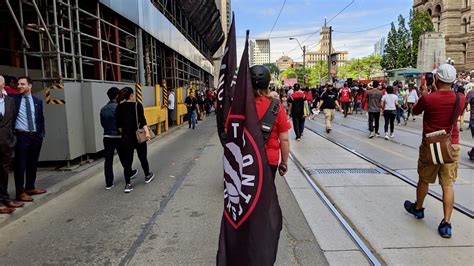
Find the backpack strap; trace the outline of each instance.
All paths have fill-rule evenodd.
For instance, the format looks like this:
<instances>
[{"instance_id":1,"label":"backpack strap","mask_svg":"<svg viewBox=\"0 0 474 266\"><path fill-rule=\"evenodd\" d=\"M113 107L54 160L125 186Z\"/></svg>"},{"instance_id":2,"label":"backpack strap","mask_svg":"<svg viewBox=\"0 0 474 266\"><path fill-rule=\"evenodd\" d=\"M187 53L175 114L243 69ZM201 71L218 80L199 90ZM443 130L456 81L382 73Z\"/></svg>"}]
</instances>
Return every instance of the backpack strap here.
<instances>
[{"instance_id":1,"label":"backpack strap","mask_svg":"<svg viewBox=\"0 0 474 266\"><path fill-rule=\"evenodd\" d=\"M263 134L264 140L265 144L266 143L270 135L278 113L280 105L280 101L276 99L272 99L269 107L262 118L261 123L261 129Z\"/></svg>"},{"instance_id":2,"label":"backpack strap","mask_svg":"<svg viewBox=\"0 0 474 266\"><path fill-rule=\"evenodd\" d=\"M450 134L452 133L454 126L457 121L457 116L459 104L460 98L459 94L456 92L455 91L456 98L454 108L454 110L451 122L451 129Z\"/></svg>"}]
</instances>

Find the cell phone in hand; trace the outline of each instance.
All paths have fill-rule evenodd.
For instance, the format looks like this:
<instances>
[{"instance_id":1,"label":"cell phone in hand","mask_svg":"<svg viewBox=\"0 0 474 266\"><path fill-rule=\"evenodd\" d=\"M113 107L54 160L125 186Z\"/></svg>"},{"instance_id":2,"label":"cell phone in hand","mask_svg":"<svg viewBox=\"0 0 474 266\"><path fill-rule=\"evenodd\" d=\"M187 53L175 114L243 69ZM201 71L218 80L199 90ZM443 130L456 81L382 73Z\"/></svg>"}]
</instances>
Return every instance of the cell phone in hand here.
<instances>
[{"instance_id":1,"label":"cell phone in hand","mask_svg":"<svg viewBox=\"0 0 474 266\"><path fill-rule=\"evenodd\" d=\"M433 73L426 73L425 76L426 82L426 86L432 86L434 81L434 78Z\"/></svg>"}]
</instances>

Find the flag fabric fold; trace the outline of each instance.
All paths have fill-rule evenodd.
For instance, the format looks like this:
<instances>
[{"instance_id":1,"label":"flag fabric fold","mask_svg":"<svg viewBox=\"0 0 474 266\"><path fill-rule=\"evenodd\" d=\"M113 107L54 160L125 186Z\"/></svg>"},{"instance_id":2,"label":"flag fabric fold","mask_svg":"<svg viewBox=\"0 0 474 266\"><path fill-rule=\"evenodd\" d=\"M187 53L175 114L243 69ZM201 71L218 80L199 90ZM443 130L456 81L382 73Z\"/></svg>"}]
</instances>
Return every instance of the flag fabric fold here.
<instances>
[{"instance_id":1,"label":"flag fabric fold","mask_svg":"<svg viewBox=\"0 0 474 266\"><path fill-rule=\"evenodd\" d=\"M233 99L227 119L227 136L225 140L223 161L224 169L224 209L220 232L217 259L217 265L273 265L276 259L279 237L282 226L282 216L274 182L266 156L265 147L260 122L258 118L251 81L248 52L248 32L244 50L239 68Z\"/></svg>"},{"instance_id":2,"label":"flag fabric fold","mask_svg":"<svg viewBox=\"0 0 474 266\"><path fill-rule=\"evenodd\" d=\"M235 23L235 19L233 13L230 29L228 35L219 73L219 80L217 92L217 98L216 115L218 135L222 145L225 146L225 124L232 99L236 75L235 75L237 64L236 40Z\"/></svg>"}]
</instances>

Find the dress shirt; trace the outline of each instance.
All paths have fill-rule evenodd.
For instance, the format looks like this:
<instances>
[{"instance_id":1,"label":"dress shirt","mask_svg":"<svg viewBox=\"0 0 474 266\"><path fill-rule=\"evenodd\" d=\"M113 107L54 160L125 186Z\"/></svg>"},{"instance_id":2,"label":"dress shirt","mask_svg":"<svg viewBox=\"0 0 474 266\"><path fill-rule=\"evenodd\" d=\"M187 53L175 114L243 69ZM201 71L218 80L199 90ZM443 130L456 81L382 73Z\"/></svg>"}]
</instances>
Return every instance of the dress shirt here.
<instances>
[{"instance_id":1,"label":"dress shirt","mask_svg":"<svg viewBox=\"0 0 474 266\"><path fill-rule=\"evenodd\" d=\"M174 110L175 108L175 97L174 93L170 93L168 99L168 109L170 110Z\"/></svg>"},{"instance_id":2,"label":"dress shirt","mask_svg":"<svg viewBox=\"0 0 474 266\"><path fill-rule=\"evenodd\" d=\"M0 114L3 116L5 113L5 95L3 90L1 94L0 92Z\"/></svg>"},{"instance_id":3,"label":"dress shirt","mask_svg":"<svg viewBox=\"0 0 474 266\"><path fill-rule=\"evenodd\" d=\"M33 124L33 132L36 132L36 125L35 121L36 116L35 111L35 106L33 98L31 94L30 95L22 96L19 111L16 122L15 129L21 130L24 131L30 131L28 127L28 123L26 105L26 101L24 100L28 100L30 103L32 116Z\"/></svg>"}]
</instances>

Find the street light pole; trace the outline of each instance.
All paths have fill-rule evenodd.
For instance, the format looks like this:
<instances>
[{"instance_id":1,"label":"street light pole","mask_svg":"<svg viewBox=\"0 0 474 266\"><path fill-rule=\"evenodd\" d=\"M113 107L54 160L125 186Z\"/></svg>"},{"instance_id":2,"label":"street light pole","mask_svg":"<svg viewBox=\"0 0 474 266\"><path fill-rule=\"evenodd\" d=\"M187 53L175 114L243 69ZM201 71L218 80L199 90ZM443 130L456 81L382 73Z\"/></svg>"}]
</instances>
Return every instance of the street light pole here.
<instances>
[{"instance_id":1,"label":"street light pole","mask_svg":"<svg viewBox=\"0 0 474 266\"><path fill-rule=\"evenodd\" d=\"M303 84L304 82L306 77L305 70L305 60L306 46L301 46L301 45L298 39L296 38L290 37L289 40L296 40L300 47L303 52L303 67L302 71L303 77Z\"/></svg>"}]
</instances>

